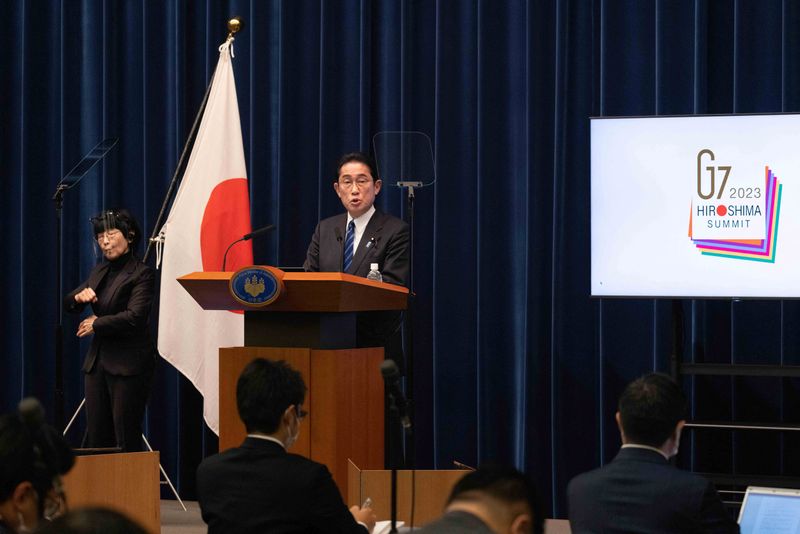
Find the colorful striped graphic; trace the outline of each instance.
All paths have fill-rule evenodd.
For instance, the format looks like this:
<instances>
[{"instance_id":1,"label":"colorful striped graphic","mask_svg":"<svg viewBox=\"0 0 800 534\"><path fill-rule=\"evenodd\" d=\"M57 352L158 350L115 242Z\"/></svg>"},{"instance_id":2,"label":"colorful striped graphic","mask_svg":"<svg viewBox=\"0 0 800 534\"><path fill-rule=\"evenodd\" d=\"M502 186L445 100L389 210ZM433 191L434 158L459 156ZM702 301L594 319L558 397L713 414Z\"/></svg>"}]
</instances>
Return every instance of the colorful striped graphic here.
<instances>
[{"instance_id":1,"label":"colorful striped graphic","mask_svg":"<svg viewBox=\"0 0 800 534\"><path fill-rule=\"evenodd\" d=\"M776 255L782 186L770 168L765 166L765 188L767 192L765 205L766 229L765 239L759 240L692 240L696 247L701 251L703 255L762 262L774 263ZM690 216L689 238L692 236L691 221Z\"/></svg>"}]
</instances>

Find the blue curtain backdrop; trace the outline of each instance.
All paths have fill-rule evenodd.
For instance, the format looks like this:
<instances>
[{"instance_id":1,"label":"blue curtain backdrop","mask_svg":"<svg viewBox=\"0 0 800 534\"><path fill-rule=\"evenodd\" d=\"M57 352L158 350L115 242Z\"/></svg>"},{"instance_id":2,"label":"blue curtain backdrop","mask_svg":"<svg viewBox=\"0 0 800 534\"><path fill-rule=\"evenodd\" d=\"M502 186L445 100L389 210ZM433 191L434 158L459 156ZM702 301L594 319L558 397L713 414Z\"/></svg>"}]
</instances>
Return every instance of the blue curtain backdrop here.
<instances>
[{"instance_id":1,"label":"blue curtain backdrop","mask_svg":"<svg viewBox=\"0 0 800 534\"><path fill-rule=\"evenodd\" d=\"M98 140L113 135L121 140L104 165L67 194L64 212L64 287L73 288L96 262L87 218L105 206L128 205L150 234L181 149L213 69L229 15L243 15L247 28L236 38L234 63L250 181L253 227L275 222L279 230L254 245L257 262L299 266L317 220L342 210L332 188L334 159L345 151L370 149L372 135L382 130L420 130L432 138L439 178L435 186L418 191L415 245L416 334L415 399L419 466L449 468L452 462L508 461L532 472L555 517L566 515L564 489L571 476L612 459L620 442L613 418L616 398L627 381L648 370L667 370L671 348L672 302L655 300L594 300L589 297L589 116L800 111L800 9L796 2L775 0L323 1L101 0L7 1L0 2L0 185L3 261L0 354L0 410L11 410L22 396L37 395L52 412L55 236L52 194L59 178ZM685 301L685 351L692 360L713 362L800 363L797 301ZM162 360L148 411L147 434L184 497L194 496L194 468L217 444L202 423L199 394ZM780 435L697 432L685 438L682 463L699 471L798 475L797 441ZM797 420L798 383L780 379L701 378L685 381L698 419ZM80 365L86 346L73 338L78 319L66 318L66 400L69 413L83 398ZM380 208L401 216L404 200L396 188L386 188L379 198ZM69 435L77 443L82 428Z\"/></svg>"}]
</instances>

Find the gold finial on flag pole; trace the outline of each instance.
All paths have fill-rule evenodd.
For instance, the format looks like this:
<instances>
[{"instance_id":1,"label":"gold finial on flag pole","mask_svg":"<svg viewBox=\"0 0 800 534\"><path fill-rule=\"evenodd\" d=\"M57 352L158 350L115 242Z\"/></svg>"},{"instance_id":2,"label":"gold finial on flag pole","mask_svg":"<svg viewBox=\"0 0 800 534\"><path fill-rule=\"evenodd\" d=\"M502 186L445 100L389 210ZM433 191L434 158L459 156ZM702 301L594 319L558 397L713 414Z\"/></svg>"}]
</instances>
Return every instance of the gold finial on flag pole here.
<instances>
[{"instance_id":1,"label":"gold finial on flag pole","mask_svg":"<svg viewBox=\"0 0 800 534\"><path fill-rule=\"evenodd\" d=\"M243 29L244 23L240 16L235 16L230 18L227 23L227 27L229 31L228 38L230 39L235 34Z\"/></svg>"}]
</instances>

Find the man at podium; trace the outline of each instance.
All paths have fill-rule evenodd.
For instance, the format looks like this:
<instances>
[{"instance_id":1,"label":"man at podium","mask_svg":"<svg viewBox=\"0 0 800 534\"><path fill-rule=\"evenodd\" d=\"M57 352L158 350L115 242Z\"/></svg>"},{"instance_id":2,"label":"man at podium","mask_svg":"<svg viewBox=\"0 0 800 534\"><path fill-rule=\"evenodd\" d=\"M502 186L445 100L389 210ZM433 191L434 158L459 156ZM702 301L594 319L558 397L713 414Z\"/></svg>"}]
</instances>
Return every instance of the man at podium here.
<instances>
[{"instance_id":1,"label":"man at podium","mask_svg":"<svg viewBox=\"0 0 800 534\"><path fill-rule=\"evenodd\" d=\"M374 202L382 187L382 182L377 176L375 163L367 154L356 152L343 155L337 165L337 180L332 185L347 212L320 221L312 237L304 265L305 271L342 272L366 278L371 264L376 263L384 281L393 284L407 286L409 270L409 227L404 221L375 209ZM385 357L395 360L402 367L402 343L400 332L402 313L395 311L359 313L357 321L357 347L385 347Z\"/></svg>"}]
</instances>

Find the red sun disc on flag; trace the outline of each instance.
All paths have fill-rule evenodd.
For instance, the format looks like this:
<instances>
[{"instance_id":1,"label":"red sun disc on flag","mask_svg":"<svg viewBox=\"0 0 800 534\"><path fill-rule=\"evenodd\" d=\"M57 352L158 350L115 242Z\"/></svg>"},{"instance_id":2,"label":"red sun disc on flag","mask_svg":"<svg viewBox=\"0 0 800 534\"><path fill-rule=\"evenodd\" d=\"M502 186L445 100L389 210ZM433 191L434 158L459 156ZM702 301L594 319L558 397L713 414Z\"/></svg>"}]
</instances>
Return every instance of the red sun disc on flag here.
<instances>
[{"instance_id":1,"label":"red sun disc on flag","mask_svg":"<svg viewBox=\"0 0 800 534\"><path fill-rule=\"evenodd\" d=\"M221 182L213 189L204 211L200 232L200 241L203 271L221 271L225 251L229 245L251 231L248 184L246 178L233 178ZM252 244L246 241L233 246L228 254L226 270L231 271L253 264Z\"/></svg>"}]
</instances>

